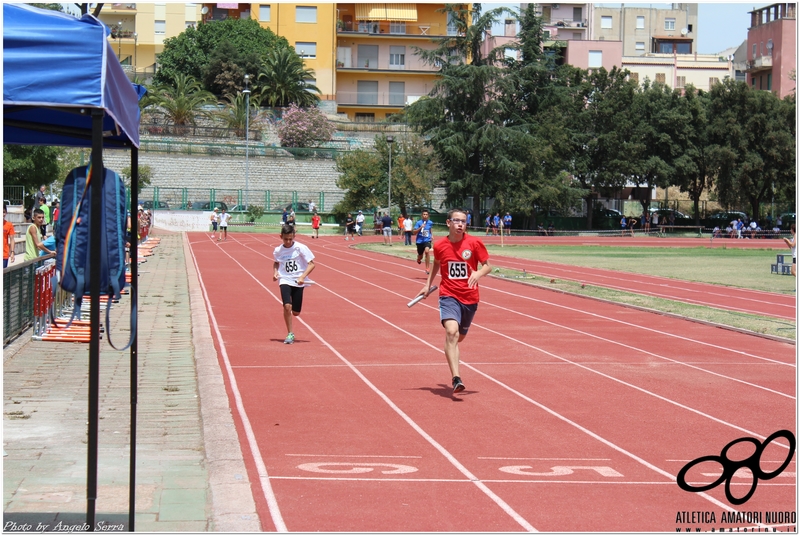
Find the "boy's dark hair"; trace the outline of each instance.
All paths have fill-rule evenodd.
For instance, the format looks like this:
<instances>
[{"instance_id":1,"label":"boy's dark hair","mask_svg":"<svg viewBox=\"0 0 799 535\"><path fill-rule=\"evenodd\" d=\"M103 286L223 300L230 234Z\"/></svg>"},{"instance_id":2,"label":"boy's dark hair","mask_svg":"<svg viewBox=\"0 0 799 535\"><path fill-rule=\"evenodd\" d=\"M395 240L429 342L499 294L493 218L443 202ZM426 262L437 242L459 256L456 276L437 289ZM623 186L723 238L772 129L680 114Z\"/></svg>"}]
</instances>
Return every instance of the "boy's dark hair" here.
<instances>
[{"instance_id":1,"label":"boy's dark hair","mask_svg":"<svg viewBox=\"0 0 799 535\"><path fill-rule=\"evenodd\" d=\"M38 208L37 208L33 210L33 215L40 215L38 214L44 215L44 211Z\"/></svg>"},{"instance_id":2,"label":"boy's dark hair","mask_svg":"<svg viewBox=\"0 0 799 535\"><path fill-rule=\"evenodd\" d=\"M457 212L467 215L466 211L463 209L457 208L453 208L448 211L447 215L447 219L452 219L452 215Z\"/></svg>"},{"instance_id":3,"label":"boy's dark hair","mask_svg":"<svg viewBox=\"0 0 799 535\"><path fill-rule=\"evenodd\" d=\"M281 236L286 235L295 234L295 229L293 225L285 224L281 226Z\"/></svg>"}]
</instances>

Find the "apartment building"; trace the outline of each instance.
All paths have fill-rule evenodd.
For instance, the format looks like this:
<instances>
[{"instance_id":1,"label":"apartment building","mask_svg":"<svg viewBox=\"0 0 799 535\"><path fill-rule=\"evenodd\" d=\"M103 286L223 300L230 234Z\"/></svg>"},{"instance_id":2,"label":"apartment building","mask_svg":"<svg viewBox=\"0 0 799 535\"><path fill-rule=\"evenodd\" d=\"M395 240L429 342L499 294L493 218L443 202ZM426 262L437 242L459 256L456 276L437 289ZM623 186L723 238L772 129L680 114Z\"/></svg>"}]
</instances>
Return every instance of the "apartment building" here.
<instances>
[{"instance_id":1,"label":"apartment building","mask_svg":"<svg viewBox=\"0 0 799 535\"><path fill-rule=\"evenodd\" d=\"M618 8L596 7L593 12L593 19L589 21L591 25L591 39L601 40L621 41L623 56L639 56L652 53L659 54L694 54L698 34L697 19L697 4L672 4L672 9L662 9L635 7L622 7Z\"/></svg>"},{"instance_id":2,"label":"apartment building","mask_svg":"<svg viewBox=\"0 0 799 535\"><path fill-rule=\"evenodd\" d=\"M751 25L748 32L747 47L746 81L753 89L774 91L781 99L796 90L795 74L796 66L796 3L779 3L751 11ZM794 80L790 79L793 70Z\"/></svg>"},{"instance_id":3,"label":"apartment building","mask_svg":"<svg viewBox=\"0 0 799 535\"><path fill-rule=\"evenodd\" d=\"M148 78L154 75L156 67L157 57L163 50L163 43L166 38L177 36L190 26L196 25L201 19L201 4L161 3L120 3L104 4L99 16L100 20L113 30L109 40L121 63L130 76L137 76L141 78ZM97 4L90 4L90 10L94 9Z\"/></svg>"},{"instance_id":4,"label":"apartment building","mask_svg":"<svg viewBox=\"0 0 799 535\"><path fill-rule=\"evenodd\" d=\"M649 54L645 56L624 56L620 65L630 71L630 77L642 83L647 78L653 82L660 82L677 89L683 89L689 84L704 91L709 91L712 86L728 77L734 77L734 69L731 61L716 55L699 54L687 55L672 54Z\"/></svg>"}]
</instances>

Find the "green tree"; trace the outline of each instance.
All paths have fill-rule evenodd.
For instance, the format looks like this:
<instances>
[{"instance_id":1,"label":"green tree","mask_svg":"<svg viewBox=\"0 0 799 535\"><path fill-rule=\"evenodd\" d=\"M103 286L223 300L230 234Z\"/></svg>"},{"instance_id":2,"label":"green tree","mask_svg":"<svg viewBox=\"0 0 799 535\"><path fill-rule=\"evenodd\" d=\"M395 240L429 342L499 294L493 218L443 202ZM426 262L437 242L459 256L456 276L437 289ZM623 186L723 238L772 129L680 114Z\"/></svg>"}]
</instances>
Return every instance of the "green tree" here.
<instances>
[{"instance_id":1,"label":"green tree","mask_svg":"<svg viewBox=\"0 0 799 535\"><path fill-rule=\"evenodd\" d=\"M690 117L684 137L676 140L678 147L678 154L673 163L674 173L672 179L672 185L678 186L680 191L688 193L694 204L694 214L695 224L699 225L700 214L699 203L703 194L713 188L719 165L719 147L711 142L709 136L709 119L708 114L709 98L707 94L690 85L685 88L683 96L678 103Z\"/></svg>"},{"instance_id":2,"label":"green tree","mask_svg":"<svg viewBox=\"0 0 799 535\"><path fill-rule=\"evenodd\" d=\"M498 8L481 15L478 3L471 12L463 4L448 5L442 10L450 13L458 35L441 39L439 47L432 51L415 48L415 52L428 64L440 65L440 76L429 96L418 100L407 109L406 116L410 124L415 126L433 150L439 161L449 203L462 203L467 196L473 196L475 210L479 210L483 198L496 195L497 186L523 171L523 166L509 154L508 147L518 146L516 139L526 135L523 131L505 128L502 121L508 114L505 102L499 98L503 73L499 63L504 49L497 48L484 55L481 49L484 34L508 9Z\"/></svg>"},{"instance_id":3,"label":"green tree","mask_svg":"<svg viewBox=\"0 0 799 535\"><path fill-rule=\"evenodd\" d=\"M197 116L209 114L202 107L216 102L215 98L210 92L203 90L200 84L192 77L180 74L176 76L174 85L161 85L156 87L153 92L153 99L165 114L168 120L176 126L176 133L180 134L188 132L186 126L195 124Z\"/></svg>"},{"instance_id":4,"label":"green tree","mask_svg":"<svg viewBox=\"0 0 799 535\"><path fill-rule=\"evenodd\" d=\"M240 55L234 46L229 41L224 41L212 52L208 63L203 70L204 75L203 80L204 85L208 90L216 95L224 95L237 92L244 86L244 81L245 69L239 66L240 61Z\"/></svg>"},{"instance_id":5,"label":"green tree","mask_svg":"<svg viewBox=\"0 0 799 535\"><path fill-rule=\"evenodd\" d=\"M345 214L359 208L380 206L386 200L384 176L380 153L359 149L340 155L336 160L336 167L339 177L336 182L337 186L345 191L343 199L333 207L333 212L339 214Z\"/></svg>"},{"instance_id":6,"label":"green tree","mask_svg":"<svg viewBox=\"0 0 799 535\"><path fill-rule=\"evenodd\" d=\"M153 172L151 167L147 165L138 165L138 186L137 193L141 193L142 189L146 188L151 184ZM127 166L120 171L120 175L129 190L131 187L131 167Z\"/></svg>"},{"instance_id":7,"label":"green tree","mask_svg":"<svg viewBox=\"0 0 799 535\"><path fill-rule=\"evenodd\" d=\"M19 185L24 187L26 193L33 194L42 184L49 185L63 182L59 161L65 150L61 147L30 145L15 145L5 144L3 148L3 183L9 185Z\"/></svg>"},{"instance_id":8,"label":"green tree","mask_svg":"<svg viewBox=\"0 0 799 535\"><path fill-rule=\"evenodd\" d=\"M266 56L261 67L261 71L258 75L259 85L257 89L260 101L272 107L286 107L293 103L301 107L315 106L320 100L318 95L321 91L314 85L307 82L315 78L314 70L305 69L303 60L290 49L278 49L269 52Z\"/></svg>"},{"instance_id":9,"label":"green tree","mask_svg":"<svg viewBox=\"0 0 799 535\"><path fill-rule=\"evenodd\" d=\"M247 101L246 97L243 93L239 92L238 93L226 95L227 102L223 110L220 114L221 119L225 122L227 128L234 130L237 136L241 138L245 138L245 130L247 126ZM250 101L250 117L251 119L255 108L254 104ZM250 127L253 123L250 119Z\"/></svg>"},{"instance_id":10,"label":"green tree","mask_svg":"<svg viewBox=\"0 0 799 535\"><path fill-rule=\"evenodd\" d=\"M564 163L565 169L575 178L586 193L588 228L593 228L593 200L596 193L608 193L619 189L625 185L630 176L629 153L641 150L633 145L637 142L632 137L634 121L631 111L633 105L636 83L627 79L627 71L614 67L611 71L601 68L589 72L570 68L562 71L562 82L567 88L568 97L559 104L560 118L552 118L561 122L560 132L554 131L558 136L550 139Z\"/></svg>"},{"instance_id":11,"label":"green tree","mask_svg":"<svg viewBox=\"0 0 799 535\"><path fill-rule=\"evenodd\" d=\"M796 177L795 164L795 100L791 98L781 100L771 92L752 90L745 83L727 80L715 85L710 91L711 140L720 146L720 165L716 188L719 200L724 206L736 206L743 202L750 204L752 218L759 218L761 214L761 203L771 199L772 191L782 191L795 186Z\"/></svg>"},{"instance_id":12,"label":"green tree","mask_svg":"<svg viewBox=\"0 0 799 535\"><path fill-rule=\"evenodd\" d=\"M245 73L249 73L254 76L262 59L272 50L290 48L287 40L274 34L270 29L262 28L256 19L227 19L198 25L196 29L190 27L177 36L165 40L164 49L159 58L160 67L154 78L155 83L172 85L179 74L187 75L199 80L203 80L211 58L224 58L224 52L230 45L236 52L233 62ZM237 88L243 87L243 74ZM218 48L223 48L219 53L214 53Z\"/></svg>"}]
</instances>

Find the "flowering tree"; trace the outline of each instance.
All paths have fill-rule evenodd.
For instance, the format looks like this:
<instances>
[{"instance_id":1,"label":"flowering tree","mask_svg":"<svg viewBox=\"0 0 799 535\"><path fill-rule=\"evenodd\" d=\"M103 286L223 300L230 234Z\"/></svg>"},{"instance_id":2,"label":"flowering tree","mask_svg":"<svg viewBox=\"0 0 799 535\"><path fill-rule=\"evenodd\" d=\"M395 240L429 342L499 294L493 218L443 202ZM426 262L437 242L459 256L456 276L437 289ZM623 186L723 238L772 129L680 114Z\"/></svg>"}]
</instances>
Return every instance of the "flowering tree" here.
<instances>
[{"instance_id":1,"label":"flowering tree","mask_svg":"<svg viewBox=\"0 0 799 535\"><path fill-rule=\"evenodd\" d=\"M285 112L278 126L278 136L283 147L315 147L331 139L336 128L318 108L311 108L303 109L292 103Z\"/></svg>"}]
</instances>

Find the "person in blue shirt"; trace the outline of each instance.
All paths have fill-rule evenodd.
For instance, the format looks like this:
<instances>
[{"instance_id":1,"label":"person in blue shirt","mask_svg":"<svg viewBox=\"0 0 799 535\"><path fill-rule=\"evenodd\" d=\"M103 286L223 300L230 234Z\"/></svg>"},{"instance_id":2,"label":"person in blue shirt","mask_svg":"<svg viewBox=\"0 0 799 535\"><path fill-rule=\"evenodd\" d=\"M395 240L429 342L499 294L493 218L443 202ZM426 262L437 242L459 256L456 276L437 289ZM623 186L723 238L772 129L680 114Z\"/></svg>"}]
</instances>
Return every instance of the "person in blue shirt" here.
<instances>
[{"instance_id":1,"label":"person in blue shirt","mask_svg":"<svg viewBox=\"0 0 799 535\"><path fill-rule=\"evenodd\" d=\"M467 210L466 218L467 222L466 225L468 227L466 228L471 227L472 216L471 215L471 211Z\"/></svg>"},{"instance_id":2,"label":"person in blue shirt","mask_svg":"<svg viewBox=\"0 0 799 535\"><path fill-rule=\"evenodd\" d=\"M429 220L429 210L422 210L421 218L415 225L412 234L416 235L417 259L417 264L421 264L422 257L424 257L425 263L425 270L429 275L430 265L430 253L433 246L432 235L433 222Z\"/></svg>"},{"instance_id":3,"label":"person in blue shirt","mask_svg":"<svg viewBox=\"0 0 799 535\"><path fill-rule=\"evenodd\" d=\"M508 213L510 212L506 212L505 216L503 218L503 225L507 236L510 236L511 234L512 216Z\"/></svg>"},{"instance_id":4,"label":"person in blue shirt","mask_svg":"<svg viewBox=\"0 0 799 535\"><path fill-rule=\"evenodd\" d=\"M498 212L494 215L493 220L493 235L496 235L498 230L500 230L501 232L500 225L500 219L499 212Z\"/></svg>"}]
</instances>

